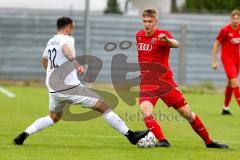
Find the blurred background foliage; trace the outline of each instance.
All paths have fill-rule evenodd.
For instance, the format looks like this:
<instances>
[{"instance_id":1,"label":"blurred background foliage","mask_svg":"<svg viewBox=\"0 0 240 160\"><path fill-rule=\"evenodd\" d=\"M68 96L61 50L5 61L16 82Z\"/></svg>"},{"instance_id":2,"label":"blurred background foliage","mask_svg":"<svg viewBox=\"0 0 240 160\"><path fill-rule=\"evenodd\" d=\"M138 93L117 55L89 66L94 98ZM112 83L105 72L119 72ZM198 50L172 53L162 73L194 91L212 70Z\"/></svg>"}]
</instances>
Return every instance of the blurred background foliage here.
<instances>
[{"instance_id":1,"label":"blurred background foliage","mask_svg":"<svg viewBox=\"0 0 240 160\"><path fill-rule=\"evenodd\" d=\"M184 6L181 7L183 8L175 8L176 4L175 0L173 0L172 7L173 12L180 12L197 13L228 13L232 11L234 9L240 9L240 0L186 0L186 2Z\"/></svg>"}]
</instances>

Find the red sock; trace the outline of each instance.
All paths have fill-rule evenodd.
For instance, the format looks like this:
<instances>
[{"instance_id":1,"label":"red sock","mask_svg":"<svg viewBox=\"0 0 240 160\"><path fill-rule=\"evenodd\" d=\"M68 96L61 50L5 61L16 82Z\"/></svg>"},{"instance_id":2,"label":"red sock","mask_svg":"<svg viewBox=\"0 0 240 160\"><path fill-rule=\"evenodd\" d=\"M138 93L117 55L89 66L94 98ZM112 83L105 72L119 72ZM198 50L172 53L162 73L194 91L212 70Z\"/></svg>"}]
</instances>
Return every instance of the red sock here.
<instances>
[{"instance_id":1,"label":"red sock","mask_svg":"<svg viewBox=\"0 0 240 160\"><path fill-rule=\"evenodd\" d=\"M210 144L212 141L209 136L208 132L205 127L204 125L197 115L196 116L193 122L190 122L191 125L194 131L204 140L205 144Z\"/></svg>"},{"instance_id":2,"label":"red sock","mask_svg":"<svg viewBox=\"0 0 240 160\"><path fill-rule=\"evenodd\" d=\"M240 98L239 87L234 87L236 88L232 88L234 93L234 95L237 101L238 105L240 105Z\"/></svg>"},{"instance_id":3,"label":"red sock","mask_svg":"<svg viewBox=\"0 0 240 160\"><path fill-rule=\"evenodd\" d=\"M225 94L224 107L229 107L229 103L230 103L232 97L233 89L231 87L227 86L225 90Z\"/></svg>"},{"instance_id":4,"label":"red sock","mask_svg":"<svg viewBox=\"0 0 240 160\"><path fill-rule=\"evenodd\" d=\"M165 139L165 138L159 125L152 115L150 115L146 117L145 118L144 120L147 127L147 128L151 130L151 131L159 141Z\"/></svg>"}]
</instances>

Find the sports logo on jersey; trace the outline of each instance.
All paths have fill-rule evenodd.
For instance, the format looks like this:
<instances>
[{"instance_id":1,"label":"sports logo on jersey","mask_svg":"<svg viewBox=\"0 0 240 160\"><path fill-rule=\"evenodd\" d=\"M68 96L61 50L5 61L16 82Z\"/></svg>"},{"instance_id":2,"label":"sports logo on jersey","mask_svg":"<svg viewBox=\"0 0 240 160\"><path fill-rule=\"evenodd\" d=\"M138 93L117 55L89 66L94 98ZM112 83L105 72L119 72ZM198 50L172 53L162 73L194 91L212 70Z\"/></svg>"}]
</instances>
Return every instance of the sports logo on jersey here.
<instances>
[{"instance_id":1,"label":"sports logo on jersey","mask_svg":"<svg viewBox=\"0 0 240 160\"><path fill-rule=\"evenodd\" d=\"M138 50L141 51L151 51L152 49L152 44L142 43L138 43Z\"/></svg>"},{"instance_id":2,"label":"sports logo on jersey","mask_svg":"<svg viewBox=\"0 0 240 160\"><path fill-rule=\"evenodd\" d=\"M228 34L230 35L228 36L233 37L233 34L231 33Z\"/></svg>"},{"instance_id":3,"label":"sports logo on jersey","mask_svg":"<svg viewBox=\"0 0 240 160\"><path fill-rule=\"evenodd\" d=\"M155 43L157 39L156 38L152 38L151 40L151 44L154 44Z\"/></svg>"},{"instance_id":4,"label":"sports logo on jersey","mask_svg":"<svg viewBox=\"0 0 240 160\"><path fill-rule=\"evenodd\" d=\"M232 44L239 44L240 42L240 38L232 38L231 41Z\"/></svg>"}]
</instances>

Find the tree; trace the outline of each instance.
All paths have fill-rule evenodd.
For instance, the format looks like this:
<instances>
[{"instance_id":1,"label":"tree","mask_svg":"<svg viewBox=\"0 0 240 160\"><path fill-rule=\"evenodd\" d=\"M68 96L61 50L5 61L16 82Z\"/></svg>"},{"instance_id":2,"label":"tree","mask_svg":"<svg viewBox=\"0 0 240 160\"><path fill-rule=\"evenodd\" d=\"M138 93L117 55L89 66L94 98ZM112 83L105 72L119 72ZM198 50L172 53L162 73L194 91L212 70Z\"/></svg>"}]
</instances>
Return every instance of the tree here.
<instances>
[{"instance_id":1,"label":"tree","mask_svg":"<svg viewBox=\"0 0 240 160\"><path fill-rule=\"evenodd\" d=\"M104 12L104 13L108 13L121 14L122 12L120 10L119 5L117 1L118 0L108 0L107 7Z\"/></svg>"},{"instance_id":2,"label":"tree","mask_svg":"<svg viewBox=\"0 0 240 160\"><path fill-rule=\"evenodd\" d=\"M234 9L240 9L240 1L238 0L186 0L185 7L184 5L183 11L188 12L203 12L220 13L227 13Z\"/></svg>"},{"instance_id":3,"label":"tree","mask_svg":"<svg viewBox=\"0 0 240 160\"><path fill-rule=\"evenodd\" d=\"M172 12L178 12L177 3L176 5L176 0L172 0L172 4L171 9L172 7Z\"/></svg>"}]
</instances>

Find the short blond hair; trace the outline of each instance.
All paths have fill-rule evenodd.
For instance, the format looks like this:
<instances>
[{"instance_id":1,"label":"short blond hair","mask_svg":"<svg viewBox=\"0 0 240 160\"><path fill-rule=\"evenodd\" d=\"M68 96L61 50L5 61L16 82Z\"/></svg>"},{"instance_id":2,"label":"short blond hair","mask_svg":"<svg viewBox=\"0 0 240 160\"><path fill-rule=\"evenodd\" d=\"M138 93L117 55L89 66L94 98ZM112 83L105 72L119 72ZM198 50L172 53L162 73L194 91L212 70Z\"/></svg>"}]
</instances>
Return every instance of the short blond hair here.
<instances>
[{"instance_id":1,"label":"short blond hair","mask_svg":"<svg viewBox=\"0 0 240 160\"><path fill-rule=\"evenodd\" d=\"M150 17L158 19L158 13L156 9L154 8L147 8L145 9L144 9L142 13L142 17Z\"/></svg>"},{"instance_id":2,"label":"short blond hair","mask_svg":"<svg viewBox=\"0 0 240 160\"><path fill-rule=\"evenodd\" d=\"M233 10L231 13L231 17L236 16L234 15L238 15L240 18L240 11L237 9Z\"/></svg>"}]
</instances>

